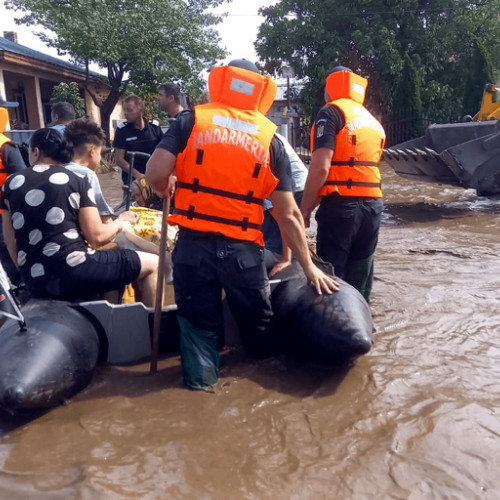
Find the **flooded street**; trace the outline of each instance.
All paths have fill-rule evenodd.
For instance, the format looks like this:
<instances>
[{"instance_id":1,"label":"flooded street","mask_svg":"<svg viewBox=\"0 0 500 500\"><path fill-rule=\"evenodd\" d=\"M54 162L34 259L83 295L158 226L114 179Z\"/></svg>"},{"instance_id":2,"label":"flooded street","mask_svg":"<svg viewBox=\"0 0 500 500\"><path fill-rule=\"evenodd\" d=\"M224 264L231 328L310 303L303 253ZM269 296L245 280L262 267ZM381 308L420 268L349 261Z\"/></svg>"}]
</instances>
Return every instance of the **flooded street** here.
<instances>
[{"instance_id":1,"label":"flooded street","mask_svg":"<svg viewBox=\"0 0 500 500\"><path fill-rule=\"evenodd\" d=\"M45 499L244 500L427 500L432 499L499 500L500 488L500 198L478 198L474 191L410 181L396 176L386 164L382 170L386 205L377 253L371 307L377 332L373 349L348 369L337 371L297 364L282 356L261 361L248 360L238 351L224 352L221 358L221 380L213 393L192 392L182 386L179 356L160 359L158 374L149 376L149 361L125 367L100 365L90 386L65 405L35 417L21 419L0 413L0 498L8 500ZM101 176L104 190L113 206L121 197L117 174Z\"/></svg>"}]
</instances>

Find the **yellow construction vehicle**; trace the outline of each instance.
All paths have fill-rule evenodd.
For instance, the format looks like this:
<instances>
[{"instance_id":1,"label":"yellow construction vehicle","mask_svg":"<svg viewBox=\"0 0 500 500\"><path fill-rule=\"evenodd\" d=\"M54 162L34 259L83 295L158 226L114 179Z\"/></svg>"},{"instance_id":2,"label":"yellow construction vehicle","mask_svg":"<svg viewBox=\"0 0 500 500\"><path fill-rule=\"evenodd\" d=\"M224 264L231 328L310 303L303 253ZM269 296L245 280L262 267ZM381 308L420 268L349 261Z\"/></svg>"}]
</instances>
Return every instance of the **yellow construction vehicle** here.
<instances>
[{"instance_id":1,"label":"yellow construction vehicle","mask_svg":"<svg viewBox=\"0 0 500 500\"><path fill-rule=\"evenodd\" d=\"M481 107L474 117L465 117L463 123L439 124L430 125L426 130L424 136L384 149L383 159L401 176L412 179L476 189L479 195L492 195L500 193L500 98L500 89L493 84L486 84L484 91Z\"/></svg>"},{"instance_id":2,"label":"yellow construction vehicle","mask_svg":"<svg viewBox=\"0 0 500 500\"><path fill-rule=\"evenodd\" d=\"M484 90L482 102L481 107L477 114L474 116L473 121L481 121L496 120L500 119L500 99L497 97L500 96L500 89L493 84L487 84Z\"/></svg>"}]
</instances>

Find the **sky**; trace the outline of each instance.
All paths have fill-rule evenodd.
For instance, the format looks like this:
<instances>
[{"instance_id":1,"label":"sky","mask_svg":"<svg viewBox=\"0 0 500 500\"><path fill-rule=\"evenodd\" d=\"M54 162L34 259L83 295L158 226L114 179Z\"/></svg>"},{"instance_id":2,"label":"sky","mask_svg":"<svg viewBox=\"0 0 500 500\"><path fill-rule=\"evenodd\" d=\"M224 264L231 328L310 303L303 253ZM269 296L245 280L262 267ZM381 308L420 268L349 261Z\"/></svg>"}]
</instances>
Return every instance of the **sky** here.
<instances>
[{"instance_id":1,"label":"sky","mask_svg":"<svg viewBox=\"0 0 500 500\"><path fill-rule=\"evenodd\" d=\"M227 12L229 15L217 26L223 45L229 54L224 62L228 62L232 59L239 58L249 59L253 62L258 60L253 44L256 38L259 25L263 22L263 18L258 15L258 9L276 4L279 0L234 0L230 3L223 5L216 9L215 13ZM20 16L19 12L17 16L13 11L4 9L4 0L0 0L0 37L4 31L16 31L18 35L18 43L57 57L57 50L46 47L33 33L37 29L34 27L25 27L16 25L12 19Z\"/></svg>"},{"instance_id":2,"label":"sky","mask_svg":"<svg viewBox=\"0 0 500 500\"><path fill-rule=\"evenodd\" d=\"M230 4L221 6L216 12L228 12L229 14L219 26L219 32L222 39L222 43L230 54L225 63L235 58L243 58L248 59L254 62L258 60L253 44L256 39L259 25L263 22L264 18L258 15L259 8L271 6L277 3L279 0L233 0Z\"/></svg>"}]
</instances>

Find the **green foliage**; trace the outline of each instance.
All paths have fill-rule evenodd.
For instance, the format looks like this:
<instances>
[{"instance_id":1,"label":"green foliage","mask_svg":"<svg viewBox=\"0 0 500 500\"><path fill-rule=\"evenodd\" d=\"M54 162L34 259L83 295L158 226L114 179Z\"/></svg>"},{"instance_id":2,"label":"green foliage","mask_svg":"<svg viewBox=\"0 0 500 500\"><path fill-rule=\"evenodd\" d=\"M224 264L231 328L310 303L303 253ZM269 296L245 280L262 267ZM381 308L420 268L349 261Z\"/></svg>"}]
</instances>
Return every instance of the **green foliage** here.
<instances>
[{"instance_id":1,"label":"green foliage","mask_svg":"<svg viewBox=\"0 0 500 500\"><path fill-rule=\"evenodd\" d=\"M474 116L478 111L480 107L483 95L484 85L481 86L477 84L477 80L485 82L493 82L493 73L494 73L490 57L488 52L480 41L476 41L474 49L475 55L473 59L473 73L469 73L467 77L462 104L462 114ZM478 74L478 78L474 78L472 77Z\"/></svg>"},{"instance_id":2,"label":"green foliage","mask_svg":"<svg viewBox=\"0 0 500 500\"><path fill-rule=\"evenodd\" d=\"M227 0L143 0L139 2L128 0L6 0L6 7L20 9L25 15L16 22L29 25L37 23L50 30L50 34L37 34L40 38L50 46L56 47L62 53L70 54L75 62L85 65L95 64L104 70L107 76L103 80L110 91L103 100L93 95L94 102L101 108L101 117L103 128L109 125L109 117L121 95L125 92L129 84L139 85L150 84L156 85L161 82L174 79L182 82L184 87L194 96L201 94L203 85L202 75L204 70L212 66L226 54L218 46L219 38L214 28L221 18L209 13L211 9Z\"/></svg>"},{"instance_id":3,"label":"green foliage","mask_svg":"<svg viewBox=\"0 0 500 500\"><path fill-rule=\"evenodd\" d=\"M273 6L261 9L266 21L260 26L256 47L257 52L264 61L292 65L298 78L307 78L309 82L301 93L304 104L313 113L323 104L322 89L326 70L333 65L342 64L370 79L366 105L377 114L388 114L393 104L402 100L410 107L421 111L423 117L443 122L460 119L465 97L471 88L481 91L485 83L500 79L500 24L497 17L500 12L500 0L441 0L437 3L426 0L354 0L347 2L340 0L281 0ZM412 88L405 91L400 85L402 78L407 80L411 76Z\"/></svg>"},{"instance_id":4,"label":"green foliage","mask_svg":"<svg viewBox=\"0 0 500 500\"><path fill-rule=\"evenodd\" d=\"M72 104L75 110L76 117L80 117L85 114L84 101L80 94L79 88L77 83L73 82L69 83L69 84L62 82L53 88L52 96L50 100L51 104L59 102L68 102Z\"/></svg>"},{"instance_id":5,"label":"green foliage","mask_svg":"<svg viewBox=\"0 0 500 500\"><path fill-rule=\"evenodd\" d=\"M397 120L405 117L404 126L405 124L405 137L410 138L417 137L423 133L422 118L421 79L417 66L407 53L405 56L403 69L397 81L397 86L392 94L391 111L392 119Z\"/></svg>"}]
</instances>

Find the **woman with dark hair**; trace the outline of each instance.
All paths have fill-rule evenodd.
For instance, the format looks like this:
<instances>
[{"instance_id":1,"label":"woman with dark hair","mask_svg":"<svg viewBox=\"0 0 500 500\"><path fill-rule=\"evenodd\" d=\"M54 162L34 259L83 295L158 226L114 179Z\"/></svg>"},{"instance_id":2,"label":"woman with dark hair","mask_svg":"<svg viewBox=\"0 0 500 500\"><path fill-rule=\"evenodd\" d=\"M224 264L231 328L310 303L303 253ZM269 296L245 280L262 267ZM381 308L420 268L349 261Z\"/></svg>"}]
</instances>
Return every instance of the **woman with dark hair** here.
<instances>
[{"instance_id":1,"label":"woman with dark hair","mask_svg":"<svg viewBox=\"0 0 500 500\"><path fill-rule=\"evenodd\" d=\"M121 231L126 230L135 219L135 214L126 213L121 217L106 224L102 223L96 204L94 192L88 180L62 167L71 160L72 152L65 140L55 129L43 128L33 134L30 144L29 155L31 168L8 177L2 188L0 203L5 240L11 257L18 267L27 286L34 297L43 298L55 298L64 300L87 299L96 294L115 290L131 282L136 282L140 297L146 306L154 306L158 259L156 255L127 249L96 251L91 247L99 247L110 242Z\"/></svg>"}]
</instances>

